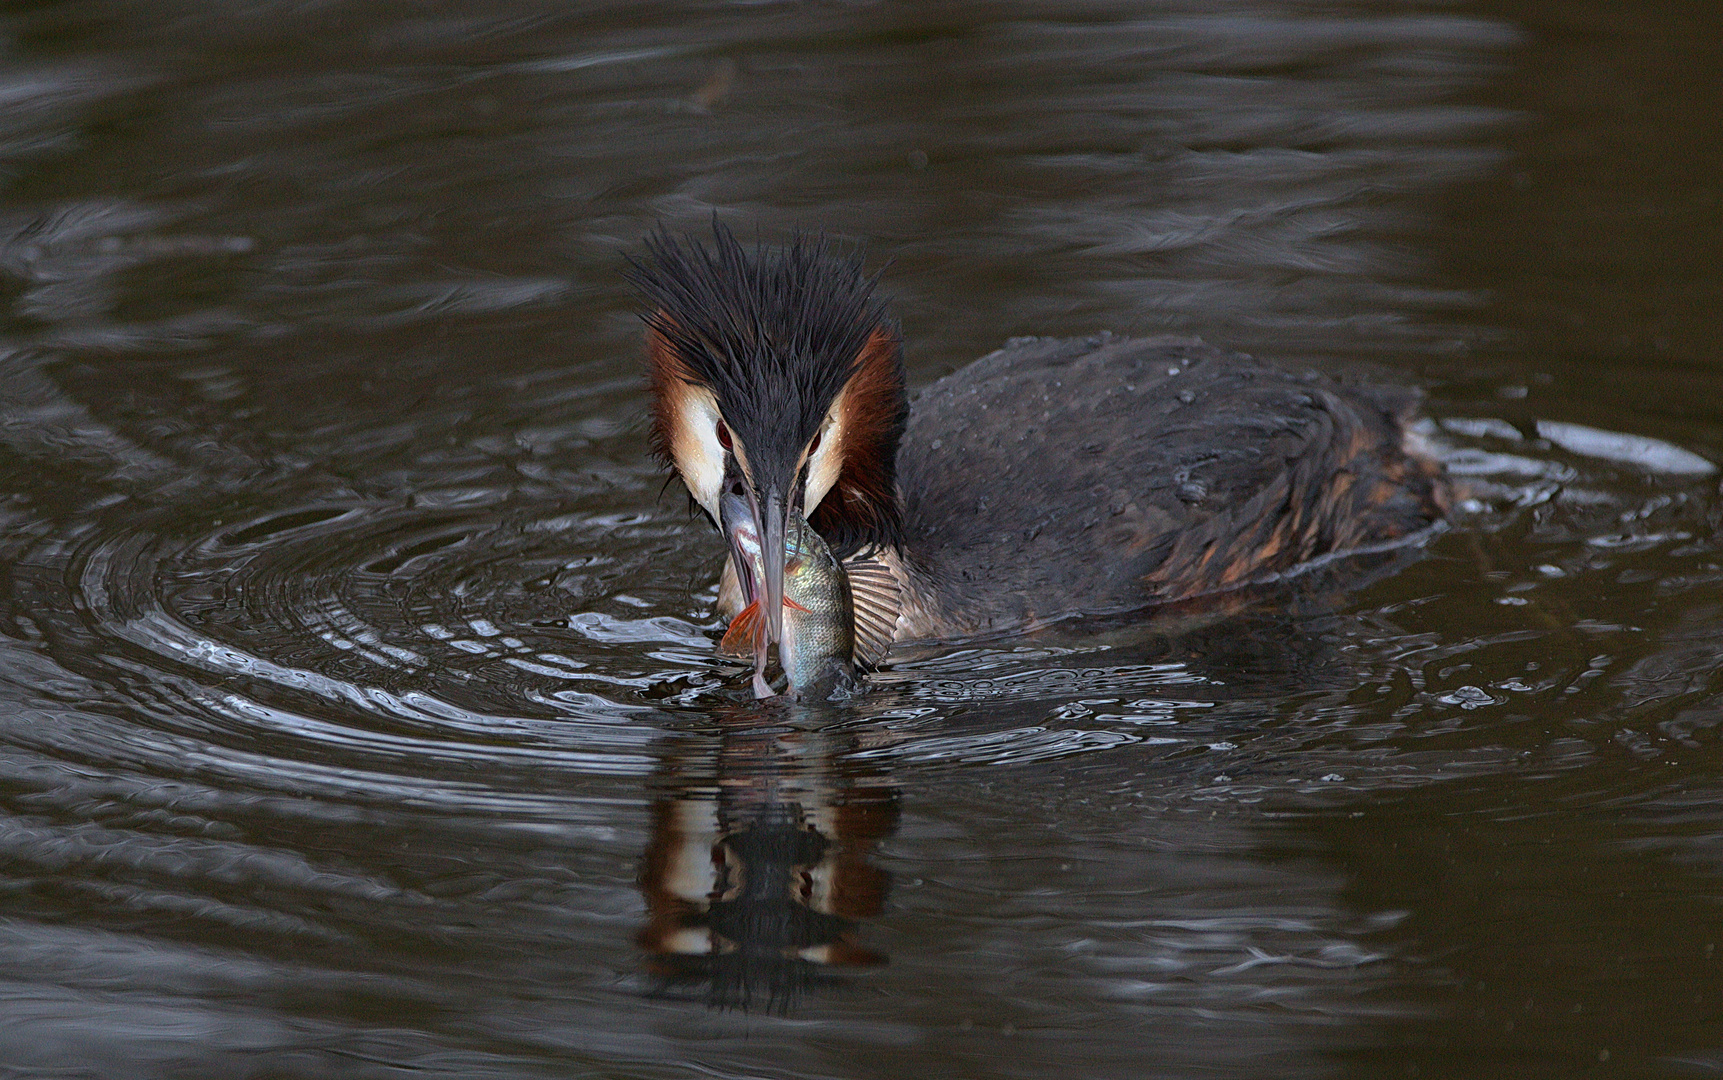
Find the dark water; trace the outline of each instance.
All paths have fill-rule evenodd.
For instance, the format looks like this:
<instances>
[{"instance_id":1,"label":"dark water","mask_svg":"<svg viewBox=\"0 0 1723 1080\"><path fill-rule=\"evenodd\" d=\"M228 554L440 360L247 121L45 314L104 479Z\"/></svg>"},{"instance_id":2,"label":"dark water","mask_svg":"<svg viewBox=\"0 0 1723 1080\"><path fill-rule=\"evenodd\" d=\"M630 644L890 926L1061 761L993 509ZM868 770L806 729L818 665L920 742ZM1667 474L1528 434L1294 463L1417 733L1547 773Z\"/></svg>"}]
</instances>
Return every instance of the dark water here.
<instances>
[{"instance_id":1,"label":"dark water","mask_svg":"<svg viewBox=\"0 0 1723 1080\"><path fill-rule=\"evenodd\" d=\"M1723 1074L1723 679L1722 411L1723 13L1708 2L1338 2L554 4L526 0L296 3L84 2L6 6L0 41L0 1077L1699 1077ZM817 225L872 246L923 383L1019 334L1184 331L1261 354L1425 386L1433 440L1476 490L1457 526L1340 595L1315 577L1234 618L1163 620L908 653L870 696L832 712L762 712L712 656L717 541L645 457L635 322L620 260L654 222L700 228L716 208L747 235Z\"/></svg>"}]
</instances>

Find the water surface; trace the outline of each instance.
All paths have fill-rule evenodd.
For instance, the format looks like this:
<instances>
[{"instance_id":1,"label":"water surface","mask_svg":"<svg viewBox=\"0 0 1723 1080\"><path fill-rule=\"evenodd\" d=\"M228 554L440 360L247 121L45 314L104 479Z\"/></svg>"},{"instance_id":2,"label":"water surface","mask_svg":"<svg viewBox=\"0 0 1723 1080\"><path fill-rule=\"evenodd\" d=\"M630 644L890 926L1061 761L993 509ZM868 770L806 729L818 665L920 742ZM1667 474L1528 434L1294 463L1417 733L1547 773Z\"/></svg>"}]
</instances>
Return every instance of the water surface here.
<instances>
[{"instance_id":1,"label":"water surface","mask_svg":"<svg viewBox=\"0 0 1723 1080\"><path fill-rule=\"evenodd\" d=\"M1723 369L1718 368L1723 18L1694 3L1211 2L906 4L184 3L13 4L0 21L0 1052L7 1075L132 1077L1709 1076L1723 1069L1717 953L1723 849L1718 761ZM866 696L838 709L764 710L713 656L718 540L647 457L634 307L619 270L649 227L703 228L715 211L750 238L811 226L868 246L903 325L918 386L1020 334L1191 332L1260 355L1427 390L1427 435L1471 492L1453 527L1414 550L1309 574L1228 617L1179 616L905 652Z\"/></svg>"}]
</instances>

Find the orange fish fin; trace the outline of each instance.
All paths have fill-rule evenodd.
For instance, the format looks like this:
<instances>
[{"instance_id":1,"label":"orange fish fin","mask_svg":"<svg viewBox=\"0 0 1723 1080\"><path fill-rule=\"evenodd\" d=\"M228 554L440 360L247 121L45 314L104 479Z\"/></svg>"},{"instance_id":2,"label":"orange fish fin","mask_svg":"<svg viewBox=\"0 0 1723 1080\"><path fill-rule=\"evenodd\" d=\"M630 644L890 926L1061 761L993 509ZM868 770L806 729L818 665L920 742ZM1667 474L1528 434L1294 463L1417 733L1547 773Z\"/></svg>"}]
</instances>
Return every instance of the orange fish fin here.
<instances>
[{"instance_id":1,"label":"orange fish fin","mask_svg":"<svg viewBox=\"0 0 1723 1080\"><path fill-rule=\"evenodd\" d=\"M727 655L738 656L751 656L764 629L759 602L755 601L749 604L734 617L719 644L719 651Z\"/></svg>"},{"instance_id":2,"label":"orange fish fin","mask_svg":"<svg viewBox=\"0 0 1723 1080\"><path fill-rule=\"evenodd\" d=\"M801 612L808 613L810 609L808 609L786 596L783 599L783 606Z\"/></svg>"}]
</instances>

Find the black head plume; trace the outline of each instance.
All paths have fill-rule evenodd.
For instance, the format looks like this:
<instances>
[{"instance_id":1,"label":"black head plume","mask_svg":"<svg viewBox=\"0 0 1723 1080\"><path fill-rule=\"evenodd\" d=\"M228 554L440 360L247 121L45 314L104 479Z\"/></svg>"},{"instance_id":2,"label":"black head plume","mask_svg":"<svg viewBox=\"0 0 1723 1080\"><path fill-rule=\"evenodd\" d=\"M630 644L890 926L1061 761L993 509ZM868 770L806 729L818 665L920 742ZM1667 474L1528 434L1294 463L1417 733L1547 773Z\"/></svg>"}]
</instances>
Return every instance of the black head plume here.
<instances>
[{"instance_id":1,"label":"black head plume","mask_svg":"<svg viewBox=\"0 0 1723 1080\"><path fill-rule=\"evenodd\" d=\"M815 527L841 548L863 538L876 541L896 538L895 455L907 413L899 335L857 253L840 249L823 236L794 235L787 245L744 247L729 229L714 220L711 246L660 229L646 239L644 257L631 259L630 279L653 307L644 319L668 356L653 358L654 390L664 398L666 382L677 379L709 389L724 422L745 447L748 458L758 484L779 483L788 498L800 479L788 474L821 429L839 396L848 392L844 472L832 488L830 503L812 517ZM662 452L674 439L668 414L661 410L654 436Z\"/></svg>"}]
</instances>

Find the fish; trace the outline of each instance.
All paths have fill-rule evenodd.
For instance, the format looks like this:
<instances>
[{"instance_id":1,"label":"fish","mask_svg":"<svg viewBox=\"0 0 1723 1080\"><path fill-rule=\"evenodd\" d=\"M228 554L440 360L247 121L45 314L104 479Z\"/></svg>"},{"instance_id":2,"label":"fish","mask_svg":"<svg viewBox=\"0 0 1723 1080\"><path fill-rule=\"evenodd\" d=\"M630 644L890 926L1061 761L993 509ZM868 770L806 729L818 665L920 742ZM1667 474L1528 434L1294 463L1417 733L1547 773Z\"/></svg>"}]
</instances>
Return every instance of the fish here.
<instances>
[{"instance_id":1,"label":"fish","mask_svg":"<svg viewBox=\"0 0 1723 1080\"><path fill-rule=\"evenodd\" d=\"M854 605L848 573L823 540L799 513L790 513L786 527L783 602L783 635L779 645L779 661L786 679L785 697L829 698L832 694L853 689L857 679ZM767 648L765 622L758 598L753 598L734 619L720 645L721 651L755 657L753 688L757 698L777 697L766 677ZM727 494L720 500L721 527L734 538L733 556L742 562L737 576L744 582L758 581L763 574L763 554L747 502L736 494Z\"/></svg>"}]
</instances>

